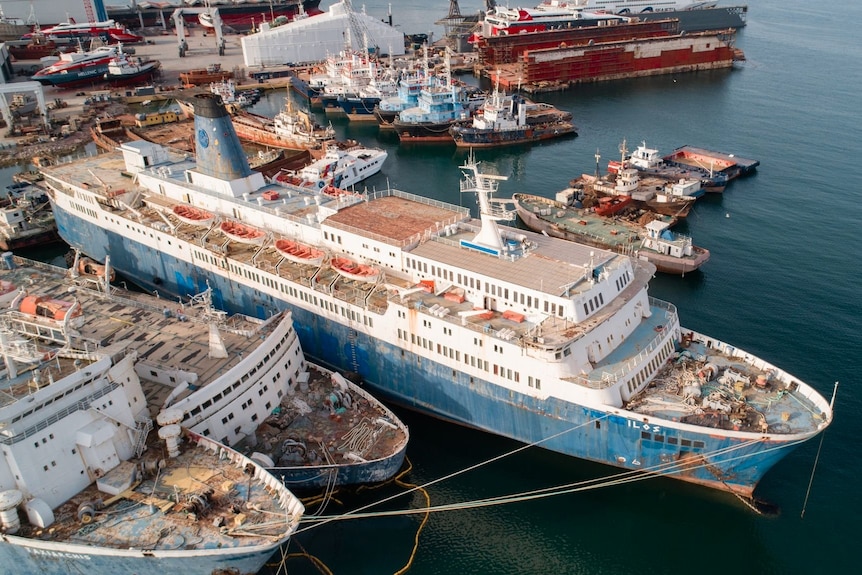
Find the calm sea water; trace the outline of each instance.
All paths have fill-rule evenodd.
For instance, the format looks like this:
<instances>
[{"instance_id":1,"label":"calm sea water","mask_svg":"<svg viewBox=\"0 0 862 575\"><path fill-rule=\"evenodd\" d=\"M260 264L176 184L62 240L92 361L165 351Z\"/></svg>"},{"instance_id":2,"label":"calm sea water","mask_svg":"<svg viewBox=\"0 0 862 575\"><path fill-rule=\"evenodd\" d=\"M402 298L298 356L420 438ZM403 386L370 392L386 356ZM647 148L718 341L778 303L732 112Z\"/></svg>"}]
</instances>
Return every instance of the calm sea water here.
<instances>
[{"instance_id":1,"label":"calm sea water","mask_svg":"<svg viewBox=\"0 0 862 575\"><path fill-rule=\"evenodd\" d=\"M409 563L411 575L466 573L511 574L751 573L800 574L854 570L862 504L857 487L862 468L858 452L862 403L858 375L862 369L862 308L857 290L862 278L856 226L862 219L862 186L855 181L855 156L862 147L858 106L862 77L862 46L857 40L862 4L848 0L813 3L796 0L761 0L749 4L748 25L736 39L749 60L737 69L587 86L538 98L573 112L580 136L564 141L476 154L489 168L510 178L500 186L501 196L520 191L551 196L575 176L595 170L595 154L614 159L624 138L630 149L643 140L664 152L686 143L761 160L757 175L733 182L723 195L701 199L686 224L696 243L711 249L712 258L702 271L683 278L656 276L650 293L677 305L684 325L729 341L785 368L829 396L839 380L835 422L822 438L803 445L774 468L759 485L758 496L780 507L779 516L760 516L727 495L661 478L514 504L434 513L424 523L421 515L338 521L317 528L309 524L292 542L287 553L314 555L335 574L394 574ZM520 446L513 442L399 411L412 429L408 483L421 485L455 474L426 488L432 506L460 503L612 475L615 470L534 449L481 465ZM368 188L392 185L404 190L475 208L474 197L458 197L459 166L465 157L452 146L399 146L396 139L379 137L376 128L333 121L339 134L386 148L391 153L382 173L367 182ZM403 0L391 5L396 26L408 33L443 31L432 23L448 13L447 1ZM318 513L329 515L407 491L405 487L391 486L340 495ZM424 494L412 492L372 510L420 509L426 505ZM285 564L292 575L321 573L307 558L294 557ZM274 113L284 100L281 92L258 104L256 111ZM388 2L364 1L368 14L385 19ZM475 13L484 2L473 0L459 2L462 14ZM804 517L801 512L816 463ZM410 555L419 528L417 553Z\"/></svg>"}]
</instances>

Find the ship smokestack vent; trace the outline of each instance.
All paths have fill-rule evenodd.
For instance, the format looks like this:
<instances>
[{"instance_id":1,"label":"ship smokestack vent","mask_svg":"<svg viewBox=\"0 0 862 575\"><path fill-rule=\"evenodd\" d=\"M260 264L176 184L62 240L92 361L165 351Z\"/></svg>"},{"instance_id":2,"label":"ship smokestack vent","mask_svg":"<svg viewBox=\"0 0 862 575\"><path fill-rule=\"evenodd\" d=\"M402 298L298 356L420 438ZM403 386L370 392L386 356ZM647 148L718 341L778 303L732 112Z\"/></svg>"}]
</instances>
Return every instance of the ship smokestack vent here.
<instances>
[{"instance_id":1,"label":"ship smokestack vent","mask_svg":"<svg viewBox=\"0 0 862 575\"><path fill-rule=\"evenodd\" d=\"M211 93L194 95L194 130L197 170L201 173L227 181L245 178L252 173L245 153L236 134L231 118L225 108L220 96Z\"/></svg>"}]
</instances>

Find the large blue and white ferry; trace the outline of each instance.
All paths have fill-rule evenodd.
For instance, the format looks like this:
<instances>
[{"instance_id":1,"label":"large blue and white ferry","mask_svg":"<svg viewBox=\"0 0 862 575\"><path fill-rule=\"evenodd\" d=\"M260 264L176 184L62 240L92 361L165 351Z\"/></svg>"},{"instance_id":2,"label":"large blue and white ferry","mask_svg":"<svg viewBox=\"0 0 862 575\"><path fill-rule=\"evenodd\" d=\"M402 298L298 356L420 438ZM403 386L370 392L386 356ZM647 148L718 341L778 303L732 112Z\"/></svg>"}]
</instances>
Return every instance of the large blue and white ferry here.
<instances>
[{"instance_id":1,"label":"large blue and white ferry","mask_svg":"<svg viewBox=\"0 0 862 575\"><path fill-rule=\"evenodd\" d=\"M796 446L822 432L833 420L832 405L816 389L777 367L736 347L681 327L676 307L647 294L654 265L619 254L499 224L513 214L492 197L503 177L483 174L475 162L466 162L461 190L477 193L482 218L474 220L467 209L392 189L368 194L336 193L266 185L261 174L250 171L227 114L215 95L195 96L196 159L147 142L125 142L117 152L44 169L60 234L67 242L96 259L110 258L115 269L147 289L174 296L198 293L210 285L217 306L263 318L291 308L304 352L318 363L359 373L379 396L422 412L569 455L629 470L667 476L749 497L768 470ZM200 226L172 216L179 205L218 215ZM274 245L285 240L306 248L309 258L286 258Z\"/></svg>"}]
</instances>

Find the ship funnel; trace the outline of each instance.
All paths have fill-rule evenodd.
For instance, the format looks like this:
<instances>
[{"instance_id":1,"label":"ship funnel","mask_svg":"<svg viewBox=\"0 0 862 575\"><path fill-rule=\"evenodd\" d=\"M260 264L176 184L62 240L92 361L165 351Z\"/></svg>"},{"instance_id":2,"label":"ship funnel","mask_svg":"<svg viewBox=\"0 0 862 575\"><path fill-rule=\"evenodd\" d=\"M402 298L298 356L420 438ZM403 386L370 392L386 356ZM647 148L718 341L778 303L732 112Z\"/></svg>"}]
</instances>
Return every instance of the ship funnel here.
<instances>
[{"instance_id":1,"label":"ship funnel","mask_svg":"<svg viewBox=\"0 0 862 575\"><path fill-rule=\"evenodd\" d=\"M194 127L197 170L201 173L223 180L229 181L248 177L252 173L229 115L225 108L221 97L215 94L207 93L194 95Z\"/></svg>"}]
</instances>

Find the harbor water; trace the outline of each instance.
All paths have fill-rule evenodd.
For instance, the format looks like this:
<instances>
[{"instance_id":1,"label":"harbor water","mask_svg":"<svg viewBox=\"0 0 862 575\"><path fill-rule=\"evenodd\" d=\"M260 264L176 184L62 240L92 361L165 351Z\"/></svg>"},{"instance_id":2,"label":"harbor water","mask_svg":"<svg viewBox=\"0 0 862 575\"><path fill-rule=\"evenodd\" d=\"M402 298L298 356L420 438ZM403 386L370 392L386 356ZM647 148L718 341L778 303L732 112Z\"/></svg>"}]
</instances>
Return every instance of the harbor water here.
<instances>
[{"instance_id":1,"label":"harbor water","mask_svg":"<svg viewBox=\"0 0 862 575\"><path fill-rule=\"evenodd\" d=\"M862 52L855 23L862 19L862 4L846 0L814 4L797 0L760 0L749 4L748 23L735 40L748 60L730 70L674 75L584 86L534 97L572 112L579 136L535 145L475 152L486 169L510 178L500 185L500 197L523 192L551 197L581 173L595 173L597 153L603 170L625 140L630 151L642 142L665 153L686 144L760 160L756 174L732 182L722 194L709 194L698 202L682 229L713 254L702 270L680 277L656 275L650 294L677 305L682 325L732 343L786 369L830 397L838 380L834 423L823 436L801 446L767 473L756 494L779 511L761 516L733 496L659 477L616 484L613 468L580 461L399 410L411 430L410 470L398 485L338 494L322 508L309 503L309 513L327 517L389 497L396 498L366 510L370 513L448 506L440 512L306 523L282 557L275 557L265 573L313 574L326 571L306 556L314 556L334 574L384 574L404 571L414 575L466 573L509 574L754 573L797 574L854 571L856 538L862 530L862 500L856 487L862 468L858 453L862 395L858 381L862 366L862 300L855 291L862 281L862 263L854 236L862 216L862 187L856 184L853 155L861 148L858 107L862 78ZM475 196L459 194L460 165L468 154L450 145L402 145L372 124L357 125L333 118L338 135L385 148L390 153L381 173L362 184L370 189L389 186L475 209ZM404 33L443 33L433 22L446 15L448 3L404 0L392 4L393 21ZM475 501L551 488L553 496L478 506ZM283 104L284 92L272 92L252 110L272 116ZM366 13L385 20L390 3L366 0ZM461 14L473 14L485 5L481 0L460 1ZM580 484L605 477L593 488ZM15 169L0 172L7 181Z\"/></svg>"}]
</instances>

